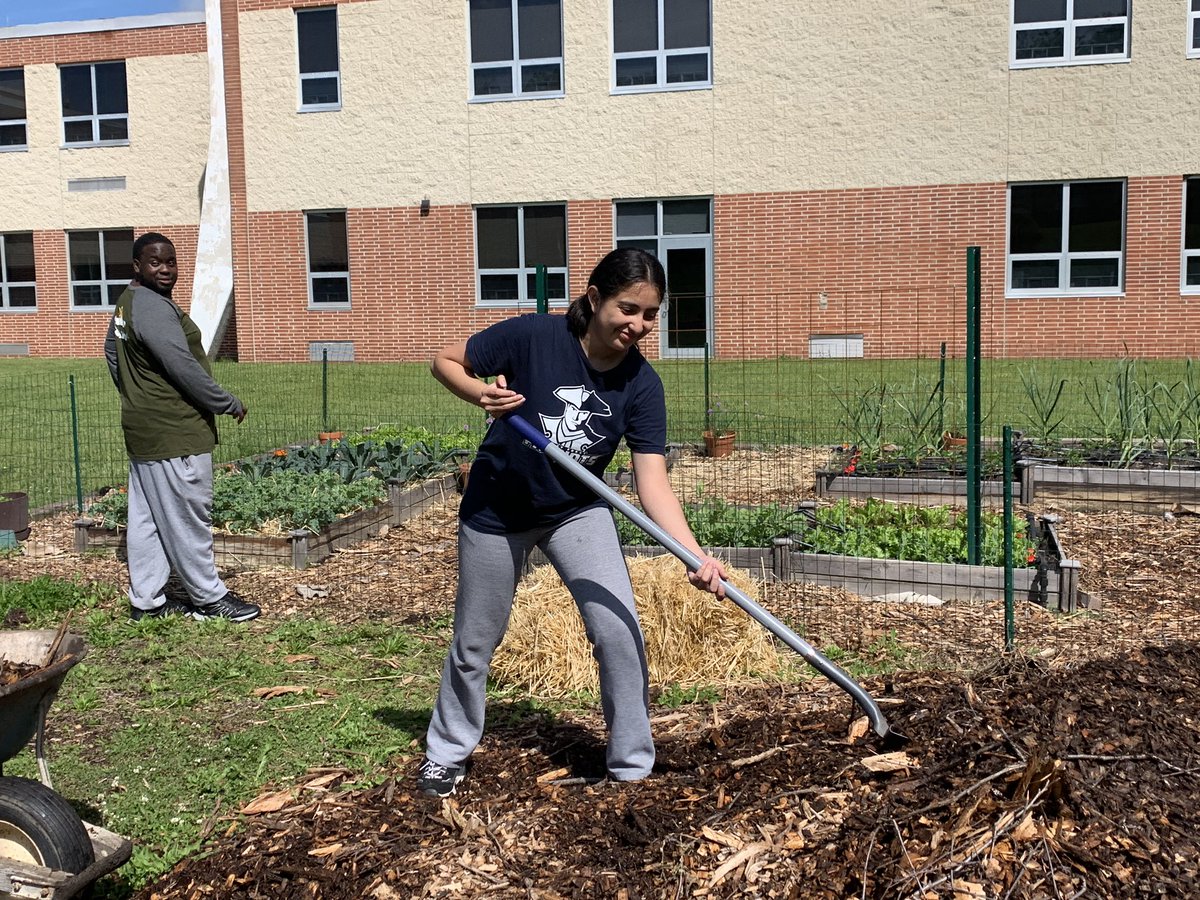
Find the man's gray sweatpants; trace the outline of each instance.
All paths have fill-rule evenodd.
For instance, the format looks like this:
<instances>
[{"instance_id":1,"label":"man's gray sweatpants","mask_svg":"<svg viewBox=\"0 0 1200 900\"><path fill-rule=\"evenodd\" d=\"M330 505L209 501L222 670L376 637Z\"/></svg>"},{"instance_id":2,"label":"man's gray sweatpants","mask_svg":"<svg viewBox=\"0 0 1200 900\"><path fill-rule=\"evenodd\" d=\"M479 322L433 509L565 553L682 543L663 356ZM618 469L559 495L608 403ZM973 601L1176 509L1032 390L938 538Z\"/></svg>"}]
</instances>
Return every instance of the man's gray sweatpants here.
<instances>
[{"instance_id":1,"label":"man's gray sweatpants","mask_svg":"<svg viewBox=\"0 0 1200 900\"><path fill-rule=\"evenodd\" d=\"M486 681L492 657L506 630L519 577L529 551L540 546L574 597L599 666L602 707L609 732L607 766L610 778L633 781L649 775L655 758L649 720L648 677L643 637L637 617L630 579L610 512L605 508L589 508L557 526L518 533L490 534L459 525L459 577L453 635L427 737L427 757L441 765L461 765L475 749L484 727Z\"/></svg>"},{"instance_id":2,"label":"man's gray sweatpants","mask_svg":"<svg viewBox=\"0 0 1200 900\"><path fill-rule=\"evenodd\" d=\"M194 605L210 604L220 599L228 592L215 567L212 530L212 487L213 481L211 453L153 461L129 460L127 556L130 581L129 601L136 609L149 610L161 606L166 600L164 591L173 567Z\"/></svg>"}]
</instances>

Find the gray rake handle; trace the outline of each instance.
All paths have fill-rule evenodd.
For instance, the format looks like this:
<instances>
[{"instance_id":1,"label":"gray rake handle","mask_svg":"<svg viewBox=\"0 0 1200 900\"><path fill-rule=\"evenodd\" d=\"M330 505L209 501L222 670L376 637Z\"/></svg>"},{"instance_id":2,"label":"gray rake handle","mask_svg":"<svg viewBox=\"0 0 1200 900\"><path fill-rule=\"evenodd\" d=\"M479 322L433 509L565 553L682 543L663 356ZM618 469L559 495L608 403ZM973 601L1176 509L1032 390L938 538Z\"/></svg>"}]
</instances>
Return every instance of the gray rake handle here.
<instances>
[{"instance_id":1,"label":"gray rake handle","mask_svg":"<svg viewBox=\"0 0 1200 900\"><path fill-rule=\"evenodd\" d=\"M802 656L806 662L851 696L866 714L873 730L881 739L896 736L874 699L848 674L814 648L756 602L726 580L721 580L726 596L770 632ZM509 413L502 418L532 445L574 476L614 508L651 536L694 572L700 568L701 560L655 523L644 513L626 500L517 414Z\"/></svg>"}]
</instances>

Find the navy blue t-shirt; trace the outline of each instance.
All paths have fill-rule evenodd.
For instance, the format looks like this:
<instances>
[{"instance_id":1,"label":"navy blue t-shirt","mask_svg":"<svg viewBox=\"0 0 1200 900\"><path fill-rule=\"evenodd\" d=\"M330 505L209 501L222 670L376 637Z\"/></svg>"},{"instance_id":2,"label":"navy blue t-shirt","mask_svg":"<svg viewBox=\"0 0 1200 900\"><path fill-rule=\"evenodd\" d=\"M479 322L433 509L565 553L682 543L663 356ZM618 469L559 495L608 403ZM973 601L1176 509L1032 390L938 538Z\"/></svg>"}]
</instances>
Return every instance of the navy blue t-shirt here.
<instances>
[{"instance_id":1,"label":"navy blue t-shirt","mask_svg":"<svg viewBox=\"0 0 1200 900\"><path fill-rule=\"evenodd\" d=\"M504 374L508 388L527 398L515 412L595 474L601 476L623 436L631 452L666 454L666 403L661 379L635 346L615 368L601 373L590 365L577 338L569 331L565 315L530 314L499 322L467 339L467 360L476 375L487 377ZM592 491L569 473L558 468L503 421L493 422L478 451L460 507L460 519L471 528L488 533L519 531L556 524L585 508L604 504Z\"/></svg>"}]
</instances>

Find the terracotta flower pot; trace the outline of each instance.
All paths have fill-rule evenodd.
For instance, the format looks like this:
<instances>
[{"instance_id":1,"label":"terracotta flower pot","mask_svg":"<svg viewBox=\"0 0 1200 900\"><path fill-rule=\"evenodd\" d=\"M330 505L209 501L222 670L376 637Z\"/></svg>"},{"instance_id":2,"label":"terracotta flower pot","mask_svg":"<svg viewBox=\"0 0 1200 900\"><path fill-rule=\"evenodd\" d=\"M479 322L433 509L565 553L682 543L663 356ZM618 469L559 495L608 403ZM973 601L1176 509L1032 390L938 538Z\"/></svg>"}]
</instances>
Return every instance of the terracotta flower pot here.
<instances>
[{"instance_id":1,"label":"terracotta flower pot","mask_svg":"<svg viewBox=\"0 0 1200 900\"><path fill-rule=\"evenodd\" d=\"M944 451L948 451L965 448L967 441L966 437L952 432L946 432L942 435L941 442L941 447Z\"/></svg>"},{"instance_id":2,"label":"terracotta flower pot","mask_svg":"<svg viewBox=\"0 0 1200 900\"><path fill-rule=\"evenodd\" d=\"M723 432L718 434L707 430L703 435L705 446L705 455L711 457L725 457L731 455L733 451L736 432Z\"/></svg>"}]
</instances>

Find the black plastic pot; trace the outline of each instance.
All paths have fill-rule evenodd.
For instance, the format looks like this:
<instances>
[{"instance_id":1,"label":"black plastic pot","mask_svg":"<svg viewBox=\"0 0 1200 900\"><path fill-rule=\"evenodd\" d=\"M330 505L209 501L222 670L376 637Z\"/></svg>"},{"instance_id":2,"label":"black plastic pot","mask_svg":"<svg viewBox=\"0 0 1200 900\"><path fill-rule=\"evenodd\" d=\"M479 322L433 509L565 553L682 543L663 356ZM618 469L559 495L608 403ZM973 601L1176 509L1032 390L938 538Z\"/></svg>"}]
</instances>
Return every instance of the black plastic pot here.
<instances>
[{"instance_id":1,"label":"black plastic pot","mask_svg":"<svg viewBox=\"0 0 1200 900\"><path fill-rule=\"evenodd\" d=\"M24 540L28 538L30 533L29 520L28 494L21 492L0 493L0 530L10 530L14 532L17 540Z\"/></svg>"}]
</instances>

